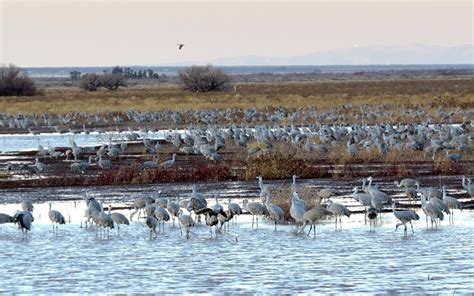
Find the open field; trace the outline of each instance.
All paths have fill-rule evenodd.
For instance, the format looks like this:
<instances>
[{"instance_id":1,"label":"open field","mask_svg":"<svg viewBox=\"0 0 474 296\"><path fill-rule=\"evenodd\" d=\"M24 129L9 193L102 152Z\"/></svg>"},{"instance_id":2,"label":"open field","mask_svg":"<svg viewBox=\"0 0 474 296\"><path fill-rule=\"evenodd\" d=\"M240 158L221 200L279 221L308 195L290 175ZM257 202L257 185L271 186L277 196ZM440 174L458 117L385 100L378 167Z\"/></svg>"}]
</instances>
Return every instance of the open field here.
<instances>
[{"instance_id":1,"label":"open field","mask_svg":"<svg viewBox=\"0 0 474 296\"><path fill-rule=\"evenodd\" d=\"M21 113L26 114L47 112L55 114L64 114L70 112L121 112L133 109L143 111L223 109L230 108L247 108L254 107L260 110L275 107L302 108L313 106L320 110L340 109L344 105L350 104L355 108L365 104L373 105L382 104L390 111L405 107L415 107L422 106L433 110L440 106L450 109L457 108L474 109L474 77L462 77L453 79L421 79L329 81L281 82L236 82L237 91L210 93L190 93L181 90L179 84L171 83L155 83L131 82L129 87L112 92L108 91L86 92L72 86L62 86L57 83L48 82L48 87L44 89L46 95L33 97L0 98L0 110L4 113L16 114Z\"/></svg>"}]
</instances>

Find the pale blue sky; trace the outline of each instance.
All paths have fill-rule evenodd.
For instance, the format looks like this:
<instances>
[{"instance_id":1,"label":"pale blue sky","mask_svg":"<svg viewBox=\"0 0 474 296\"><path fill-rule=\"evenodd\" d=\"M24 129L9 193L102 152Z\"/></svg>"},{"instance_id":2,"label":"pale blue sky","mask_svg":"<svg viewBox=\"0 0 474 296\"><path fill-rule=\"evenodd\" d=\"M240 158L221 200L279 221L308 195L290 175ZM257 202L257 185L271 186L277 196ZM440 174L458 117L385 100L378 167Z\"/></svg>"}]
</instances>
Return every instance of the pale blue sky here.
<instances>
[{"instance_id":1,"label":"pale blue sky","mask_svg":"<svg viewBox=\"0 0 474 296\"><path fill-rule=\"evenodd\" d=\"M343 1L323 2L319 1L287 2L262 1L258 2L212 1L190 1L186 2L166 1L33 1L1 0L1 37L0 55L2 64L12 62L21 66L64 66L152 64L165 64L189 61L204 62L224 57L253 55L264 56L292 56L325 50L358 46L388 45L407 46L418 44L449 46L473 43L473 2L435 1ZM186 43L182 51L177 50L176 43Z\"/></svg>"}]
</instances>

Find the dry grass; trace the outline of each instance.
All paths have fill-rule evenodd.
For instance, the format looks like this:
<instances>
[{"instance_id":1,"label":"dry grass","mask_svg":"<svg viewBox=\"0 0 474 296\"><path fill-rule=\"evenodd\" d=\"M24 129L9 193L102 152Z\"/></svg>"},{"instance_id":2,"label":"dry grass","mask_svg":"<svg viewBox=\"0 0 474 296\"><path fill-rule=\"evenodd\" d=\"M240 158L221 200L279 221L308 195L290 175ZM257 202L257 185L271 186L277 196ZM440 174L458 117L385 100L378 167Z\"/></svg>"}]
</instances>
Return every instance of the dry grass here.
<instances>
[{"instance_id":1,"label":"dry grass","mask_svg":"<svg viewBox=\"0 0 474 296\"><path fill-rule=\"evenodd\" d=\"M285 222L291 218L289 214L290 210L291 204L292 191L289 182L288 185L283 184L279 190L271 192L272 202L276 205L282 208L285 214ZM299 193L300 198L306 202L306 210L316 207L320 205L322 201L318 194L318 191L313 187L305 186Z\"/></svg>"},{"instance_id":2,"label":"dry grass","mask_svg":"<svg viewBox=\"0 0 474 296\"><path fill-rule=\"evenodd\" d=\"M297 108L315 106L320 110L332 110L350 102L354 109L345 111L349 113L358 110L361 105L367 104L371 105L382 104L389 110L398 110L401 106L430 108L434 109L438 107L474 109L474 78L464 78L454 80L392 80L370 81L321 81L272 83L268 82L256 83L241 83L237 85L237 93L229 92L195 93L183 91L178 84L167 84L159 83L153 84L133 85L126 89L113 92L102 90L92 93L80 90L76 87L46 87L44 96L5 98L0 98L0 110L10 114L48 112L62 114L73 111L84 112L118 112L133 109L145 111L241 108L255 107L262 110L269 108L281 106L291 108Z\"/></svg>"}]
</instances>

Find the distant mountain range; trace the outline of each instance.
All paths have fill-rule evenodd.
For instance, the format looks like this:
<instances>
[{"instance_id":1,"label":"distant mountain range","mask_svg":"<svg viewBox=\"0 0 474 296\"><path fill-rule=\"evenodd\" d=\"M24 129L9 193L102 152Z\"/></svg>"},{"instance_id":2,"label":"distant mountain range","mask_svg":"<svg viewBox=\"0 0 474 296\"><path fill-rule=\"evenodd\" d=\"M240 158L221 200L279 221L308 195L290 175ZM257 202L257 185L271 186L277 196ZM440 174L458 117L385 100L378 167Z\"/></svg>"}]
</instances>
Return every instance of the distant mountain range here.
<instances>
[{"instance_id":1,"label":"distant mountain range","mask_svg":"<svg viewBox=\"0 0 474 296\"><path fill-rule=\"evenodd\" d=\"M210 61L211 64L218 65L238 66L267 65L379 65L402 64L474 64L474 44L467 44L453 47L448 47L417 45L408 47L390 46L355 47L316 52L303 55L288 57L246 56L222 58Z\"/></svg>"}]
</instances>

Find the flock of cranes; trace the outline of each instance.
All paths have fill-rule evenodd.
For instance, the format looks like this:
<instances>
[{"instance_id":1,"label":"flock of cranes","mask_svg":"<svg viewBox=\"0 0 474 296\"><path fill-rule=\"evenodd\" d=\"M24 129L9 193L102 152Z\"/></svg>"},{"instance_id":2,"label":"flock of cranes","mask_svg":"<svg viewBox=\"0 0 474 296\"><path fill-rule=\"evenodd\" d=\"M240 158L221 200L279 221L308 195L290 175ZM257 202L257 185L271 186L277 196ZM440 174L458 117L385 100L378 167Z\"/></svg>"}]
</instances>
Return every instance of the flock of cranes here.
<instances>
[{"instance_id":1,"label":"flock of cranes","mask_svg":"<svg viewBox=\"0 0 474 296\"><path fill-rule=\"evenodd\" d=\"M218 198L214 196L215 202L214 206L209 206L207 200L202 193L197 190L197 186L193 185L190 198L186 200L163 198L160 191L153 197L141 197L133 200L132 211L129 218L118 212L112 212L110 205L106 212L102 203L86 193L85 201L86 209L84 215L85 219L84 224L86 229L92 223L100 235L109 237L109 230L116 228L119 235L121 225L130 225L133 218L137 213L140 220L148 227L150 239L156 239L159 233L165 231L165 223L171 220L174 228L176 219L181 234L189 239L192 227L199 223L205 223L209 228L211 236L227 231L231 222L235 223L238 216L246 212L252 216L252 228L258 228L258 219L262 216L273 223L275 231L278 224L285 221L285 211L278 205L273 202L275 194L275 188L263 183L263 179L259 177L260 198L262 202L243 200L242 207L228 199L227 208L220 204ZM310 226L308 236L313 230L313 236L316 237L316 224L329 217L334 217L335 228L342 227L342 216L350 217L351 212L344 204L333 202L331 198L334 193L331 189L321 190L318 194L319 198L312 207L307 204L308 200L302 199L298 190L301 185L296 183L297 176L293 176L291 190L289 214L294 222L292 228L294 235L303 234L306 227ZM397 204L392 198L373 183L373 178L362 179L362 188L355 187L351 196L364 207L364 216L369 219L371 231L385 208L391 208L395 218L400 222L396 224L395 231L400 226L404 226L404 234L407 235L408 223L414 233L412 221L420 220L419 214L412 208L397 209ZM405 188L406 192L417 191L415 197L421 199L421 208L426 218L426 227L431 223L431 227L438 228L445 215L449 215L451 223L454 218L454 210L463 208L462 203L455 198L447 195L446 188L420 187L420 183L414 179L405 179L400 182L395 182L396 186ZM30 199L24 199L21 203L21 209L12 216L5 214L0 214L0 223L16 223L25 237L30 230L34 221L33 213L34 207ZM63 216L58 210L53 210L50 202L48 216L53 226L53 232L57 234L59 225L67 223ZM474 198L474 185L471 180L463 176L462 181L462 187L470 196ZM200 221L204 216L204 222Z\"/></svg>"},{"instance_id":2,"label":"flock of cranes","mask_svg":"<svg viewBox=\"0 0 474 296\"><path fill-rule=\"evenodd\" d=\"M54 124L77 126L82 122L84 128L76 130L70 136L69 147L54 147L49 143L39 144L35 162L25 163L19 167L18 162L8 163L5 167L7 171L43 175L47 175L50 163L57 161L73 161L69 164L71 172L82 173L93 167L104 170L112 169L118 165L116 161L129 152L130 143L138 144L142 141L144 153L147 159L140 163L141 169L171 168L181 161L182 156L189 155L201 156L209 161L216 162L226 160L223 151L232 146L244 150L249 158L274 151L279 143L288 143L303 153L313 154L326 159L332 150L339 151L345 150L350 157L357 157L365 153L378 153L384 155L391 151L407 152L412 151L422 151L424 156L432 159L443 158L453 162L459 162L472 152L470 112L461 110L448 112L441 109L437 110L439 124L434 124L435 120L426 110L400 110L400 116L411 117L423 123L389 124L385 123L365 124L370 118L374 120L394 116L393 112L386 112L381 106L367 107L362 113L354 115L361 124L347 123L349 114L336 110L324 112L311 108L293 110L280 108L270 111L260 111L253 108L241 109L182 111L143 112L132 110L119 114L112 113L98 114L71 113L64 115L39 114L16 116L0 113L0 126L25 127L33 131L33 126L55 126ZM117 138L99 147L80 147L74 139L74 134L79 133L87 134L91 132L86 125L116 125ZM164 139L150 139L158 124L170 121L183 129L164 131ZM172 147L172 159L159 159L165 152L162 146L164 142ZM463 122L456 125L446 124L455 116L462 118ZM106 130L96 129L100 136ZM329 120L330 124L323 124Z\"/></svg>"}]
</instances>

